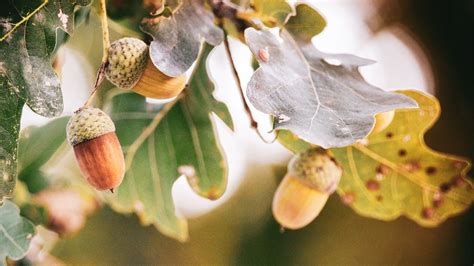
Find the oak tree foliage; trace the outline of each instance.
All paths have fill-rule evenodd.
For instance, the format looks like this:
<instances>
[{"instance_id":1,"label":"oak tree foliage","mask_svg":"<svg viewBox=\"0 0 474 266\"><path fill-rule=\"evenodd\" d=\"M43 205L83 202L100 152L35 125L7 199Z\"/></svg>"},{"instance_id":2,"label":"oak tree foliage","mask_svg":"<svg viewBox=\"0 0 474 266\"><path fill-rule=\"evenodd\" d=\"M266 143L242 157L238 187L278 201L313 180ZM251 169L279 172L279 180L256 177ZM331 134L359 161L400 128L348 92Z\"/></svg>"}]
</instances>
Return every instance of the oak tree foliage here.
<instances>
[{"instance_id":1,"label":"oak tree foliage","mask_svg":"<svg viewBox=\"0 0 474 266\"><path fill-rule=\"evenodd\" d=\"M104 84L99 88L97 105L110 115L114 122L126 161L125 179L113 194L104 194L98 198L118 213L135 213L143 224L153 224L161 233L184 242L188 237L187 221L176 215L171 190L176 179L183 174L194 192L214 201L226 192L228 165L215 128L216 118L221 120L233 131L232 118L225 104L213 97L215 87L207 63L215 46L228 44L227 38L235 37L251 50L258 66L244 91L252 105L272 118L279 141L292 151L297 152L316 146L328 149L344 170L337 192L345 203L361 215L387 221L404 215L423 226L436 226L451 216L469 208L473 200L472 185L467 175L471 165L468 160L433 151L424 144L423 135L436 120L441 108L434 97L412 91L389 92L367 83L358 69L375 62L348 54L330 54L319 51L311 39L323 31L327 22L315 8L306 4L291 5L285 0L222 1L212 0L172 0L166 1L144 1L145 5L132 1L106 1L110 19L122 33L132 31L148 43L150 60L156 68L168 76L175 77L191 72L184 94L165 107L149 104L143 96ZM65 126L69 117L64 117L60 79L52 65L56 52L74 33L75 26L90 27L89 20L98 14L100 0L8 0L0 4L0 203L0 264L7 258L18 259L24 256L34 232L34 225L21 215L17 206L32 206L25 200L50 187L60 188L75 185L91 193L91 189L72 177L80 175L71 150L66 144ZM25 128L20 136L20 119L25 105L37 114L47 117L59 117L42 126ZM396 114L391 124L380 132L372 133L376 114L394 110ZM26 197L14 192L16 180L20 180ZM58 164L64 176L58 179Z\"/></svg>"}]
</instances>

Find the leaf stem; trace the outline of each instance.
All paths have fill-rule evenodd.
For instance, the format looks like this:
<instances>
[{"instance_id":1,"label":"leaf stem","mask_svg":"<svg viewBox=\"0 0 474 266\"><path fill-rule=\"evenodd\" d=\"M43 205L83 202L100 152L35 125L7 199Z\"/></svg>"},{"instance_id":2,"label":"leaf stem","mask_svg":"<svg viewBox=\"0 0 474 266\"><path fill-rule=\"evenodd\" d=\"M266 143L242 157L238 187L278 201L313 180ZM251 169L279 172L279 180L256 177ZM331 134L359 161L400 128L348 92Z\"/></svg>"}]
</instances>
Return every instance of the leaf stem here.
<instances>
[{"instance_id":1,"label":"leaf stem","mask_svg":"<svg viewBox=\"0 0 474 266\"><path fill-rule=\"evenodd\" d=\"M177 102L184 98L185 94L184 92L171 101L165 104L162 108L155 116L148 126L144 128L142 132L128 148L126 154L125 160L126 172L131 167L134 157L136 153L141 146L146 140L155 130L161 121Z\"/></svg>"},{"instance_id":2,"label":"leaf stem","mask_svg":"<svg viewBox=\"0 0 474 266\"><path fill-rule=\"evenodd\" d=\"M251 126L256 129L258 125L253 116L251 112L250 108L245 99L241 82L241 80L231 53L230 44L228 40L228 36L226 32L224 42L226 53L229 59L230 64L232 69L234 78L237 85L239 89L240 94L244 104L245 109L251 121Z\"/></svg>"},{"instance_id":3,"label":"leaf stem","mask_svg":"<svg viewBox=\"0 0 474 266\"><path fill-rule=\"evenodd\" d=\"M106 5L106 0L100 0L99 7L99 15L101 23L102 30L103 52L102 60L102 64L104 64L107 62L109 47L110 49L110 41L109 32L108 21Z\"/></svg>"},{"instance_id":4,"label":"leaf stem","mask_svg":"<svg viewBox=\"0 0 474 266\"><path fill-rule=\"evenodd\" d=\"M226 31L221 27L224 31L224 44L227 56L228 56L229 60L233 73L234 78L238 87L242 101L244 105L245 110L250 120L251 127L255 130L259 137L266 143L273 143L276 139L276 135L273 140L269 141L265 139L258 129L258 125L246 100L244 95L243 88L240 77L233 59L229 41L228 40L228 35Z\"/></svg>"},{"instance_id":5,"label":"leaf stem","mask_svg":"<svg viewBox=\"0 0 474 266\"><path fill-rule=\"evenodd\" d=\"M110 39L107 13L106 0L100 0L98 14L100 18L101 25L102 31L102 39L103 51L101 64L99 69L97 73L96 80L94 84L94 88L87 100L84 104L84 107L89 106L100 85L105 77L105 69L107 65L109 48L110 48Z\"/></svg>"},{"instance_id":6,"label":"leaf stem","mask_svg":"<svg viewBox=\"0 0 474 266\"><path fill-rule=\"evenodd\" d=\"M21 25L26 22L34 15L38 12L45 6L48 4L49 0L44 0L44 2L40 5L32 12L26 16L22 18L19 22L15 23L15 24L5 35L0 38L0 42L3 41L10 35Z\"/></svg>"}]
</instances>

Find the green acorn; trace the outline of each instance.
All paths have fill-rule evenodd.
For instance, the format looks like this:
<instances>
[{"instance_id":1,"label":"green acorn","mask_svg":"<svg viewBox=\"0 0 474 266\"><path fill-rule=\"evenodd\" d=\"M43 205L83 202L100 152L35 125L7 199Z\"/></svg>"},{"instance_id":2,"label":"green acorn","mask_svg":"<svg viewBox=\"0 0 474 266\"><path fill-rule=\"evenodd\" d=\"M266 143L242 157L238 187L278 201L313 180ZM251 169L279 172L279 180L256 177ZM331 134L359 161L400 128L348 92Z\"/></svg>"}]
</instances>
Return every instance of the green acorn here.
<instances>
[{"instance_id":1,"label":"green acorn","mask_svg":"<svg viewBox=\"0 0 474 266\"><path fill-rule=\"evenodd\" d=\"M99 109L95 108L82 108L75 113L70 119L67 125L67 135L68 141L73 147L76 159L83 174L88 182L98 190L112 190L119 186L123 179L125 171L125 164L121 146L115 132L115 125L109 116Z\"/></svg>"}]
</instances>

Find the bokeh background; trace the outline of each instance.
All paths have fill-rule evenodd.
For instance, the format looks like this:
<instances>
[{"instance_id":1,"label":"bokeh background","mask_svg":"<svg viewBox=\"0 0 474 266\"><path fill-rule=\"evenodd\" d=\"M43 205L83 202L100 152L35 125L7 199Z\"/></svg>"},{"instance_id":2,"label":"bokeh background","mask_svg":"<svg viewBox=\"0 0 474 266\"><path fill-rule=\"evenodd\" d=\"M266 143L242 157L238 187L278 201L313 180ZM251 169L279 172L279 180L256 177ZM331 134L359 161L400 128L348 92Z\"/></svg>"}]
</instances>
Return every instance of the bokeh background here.
<instances>
[{"instance_id":1,"label":"bokeh background","mask_svg":"<svg viewBox=\"0 0 474 266\"><path fill-rule=\"evenodd\" d=\"M136 217L116 214L106 207L91 217L80 233L58 241L52 253L67 264L84 265L220 265L224 264L247 265L391 264L470 265L474 264L474 212L472 208L462 215L451 218L437 228L431 229L423 228L403 217L391 222L383 222L359 216L341 202L337 195L333 195L319 217L305 229L282 232L271 216L271 199L291 154L278 144L264 144L249 127L223 48L218 46L211 58L210 69L217 86L216 97L225 101L233 115L236 131L231 132L217 120L217 127L230 166L229 187L224 198L213 202L200 198L194 194L183 179L178 180L173 190L178 213L189 218L190 240L186 243L180 243L163 236L153 226L142 227ZM419 89L438 96L442 106L441 120L426 134L426 142L434 149L474 159L474 131L473 44L474 1L470 0L314 0L309 2L325 16L328 22L328 28L313 41L322 51L351 53L376 60L377 64L361 69L368 81L384 89ZM65 115L70 114L87 99L94 76L93 65L97 65L100 58L101 39L98 20L93 15L88 25L78 29L68 45L61 50ZM232 41L232 47L244 85L252 74L249 51L237 41ZM48 121L25 110L22 127ZM113 38L135 34L123 30L117 25L111 25Z\"/></svg>"}]
</instances>

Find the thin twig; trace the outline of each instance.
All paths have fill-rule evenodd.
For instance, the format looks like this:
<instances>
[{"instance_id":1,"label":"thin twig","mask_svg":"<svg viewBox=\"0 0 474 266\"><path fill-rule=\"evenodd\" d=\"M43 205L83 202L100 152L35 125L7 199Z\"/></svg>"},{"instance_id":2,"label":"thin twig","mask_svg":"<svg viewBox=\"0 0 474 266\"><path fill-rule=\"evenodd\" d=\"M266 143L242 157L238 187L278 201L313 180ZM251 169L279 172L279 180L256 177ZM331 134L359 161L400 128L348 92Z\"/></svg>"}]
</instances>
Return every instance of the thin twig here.
<instances>
[{"instance_id":1,"label":"thin twig","mask_svg":"<svg viewBox=\"0 0 474 266\"><path fill-rule=\"evenodd\" d=\"M14 25L1 39L0 37L0 42L3 41L10 35L21 25L26 22L34 15L42 9L49 1L50 0L43 0L45 1L32 12L26 16L21 20Z\"/></svg>"},{"instance_id":2,"label":"thin twig","mask_svg":"<svg viewBox=\"0 0 474 266\"><path fill-rule=\"evenodd\" d=\"M155 116L148 126L144 128L142 132L128 148L127 150L125 159L126 171L129 169L133 161L135 155L138 150L141 146L146 140L155 130L161 121L177 102L181 100L186 94L182 93L171 101L165 104L159 112Z\"/></svg>"},{"instance_id":3,"label":"thin twig","mask_svg":"<svg viewBox=\"0 0 474 266\"><path fill-rule=\"evenodd\" d=\"M104 64L107 62L109 47L110 49L110 41L108 24L108 20L106 6L106 0L100 0L99 10L99 14L101 23L102 30L103 44L103 49L102 64Z\"/></svg>"},{"instance_id":4,"label":"thin twig","mask_svg":"<svg viewBox=\"0 0 474 266\"><path fill-rule=\"evenodd\" d=\"M233 59L228 38L228 34L224 31L225 32L224 43L225 49L230 62L231 67L233 71L233 75L239 90L241 98L243 102L245 110L250 120L251 127L256 131L258 135L264 142L268 143L272 143L276 140L276 136L273 140L269 141L264 138L258 129L258 124L255 119L247 102L244 95L243 88L240 77L237 70L235 63Z\"/></svg>"},{"instance_id":5,"label":"thin twig","mask_svg":"<svg viewBox=\"0 0 474 266\"><path fill-rule=\"evenodd\" d=\"M251 121L251 126L256 129L258 125L253 116L251 112L250 108L247 103L244 96L243 89L241 82L240 77L236 68L235 63L233 59L228 39L227 34L225 34L224 43L226 52L230 62L231 67L233 71L233 75L237 85L239 89L240 94L244 104L244 107Z\"/></svg>"},{"instance_id":6,"label":"thin twig","mask_svg":"<svg viewBox=\"0 0 474 266\"><path fill-rule=\"evenodd\" d=\"M109 47L110 49L110 43L109 30L107 13L106 4L106 0L100 0L98 14L100 18L102 31L102 39L103 51L101 64L97 73L96 79L94 85L93 90L84 104L84 107L89 106L100 85L105 77L105 70L107 66Z\"/></svg>"},{"instance_id":7,"label":"thin twig","mask_svg":"<svg viewBox=\"0 0 474 266\"><path fill-rule=\"evenodd\" d=\"M88 98L85 103L84 103L82 108L90 106L92 100L94 96L98 89L98 87L95 87L91 93L90 94Z\"/></svg>"}]
</instances>

